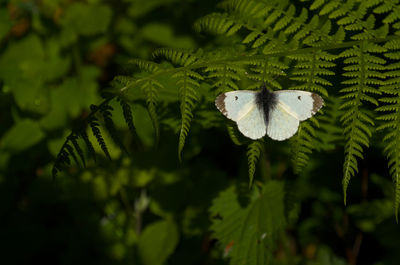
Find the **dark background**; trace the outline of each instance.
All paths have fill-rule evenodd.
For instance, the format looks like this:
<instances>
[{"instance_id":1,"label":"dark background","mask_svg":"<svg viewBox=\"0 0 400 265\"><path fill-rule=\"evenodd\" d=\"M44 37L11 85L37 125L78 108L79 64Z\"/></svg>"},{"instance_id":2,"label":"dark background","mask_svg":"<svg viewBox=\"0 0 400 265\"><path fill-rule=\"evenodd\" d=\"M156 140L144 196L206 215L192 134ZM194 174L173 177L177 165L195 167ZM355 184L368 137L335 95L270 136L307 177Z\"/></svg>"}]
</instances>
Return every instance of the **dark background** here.
<instances>
[{"instance_id":1,"label":"dark background","mask_svg":"<svg viewBox=\"0 0 400 265\"><path fill-rule=\"evenodd\" d=\"M101 93L116 75L132 73L132 67L127 61L134 58L149 59L152 51L158 47L193 48L217 47L221 44L214 37L194 32L192 25L197 19L217 10L215 1L143 0L90 1L43 0L0 1L0 254L0 264L157 264L164 261L170 264L228 264L229 260L222 257L224 248L210 237L208 210L217 194L232 182L247 182L246 147L233 145L222 125L218 129L194 122L184 150L183 163L179 162L177 156L177 134L166 124L175 122L179 117L161 122L161 136L158 145L153 138L154 132L143 102L133 103L134 121L143 147L135 149L120 111L116 110L113 116L123 138L131 152L129 157L113 144L109 144L112 162L102 156L97 146L98 162L89 161L86 170L74 165L53 180L51 170L55 158L65 138L78 121L88 115L90 104L101 103ZM382 153L380 140L378 135L360 164L360 173L352 179L348 192L347 206L343 205L341 181L342 175L343 149L340 145L327 152L314 152L308 166L298 176L292 173L288 144L266 140L266 149L256 173L256 179L268 177L279 180L285 180L288 198L298 204L297 220L288 225L274 255L274 264L396 264L400 259L400 229L393 214L393 186L387 168L387 162ZM149 236L151 243L138 247L140 234L150 225L162 219L166 220L175 219L178 232L170 234L170 228ZM158 250L152 245L164 238L173 248L162 257L147 261L141 259L142 252ZM178 105L162 106L162 108L178 113Z\"/></svg>"}]
</instances>

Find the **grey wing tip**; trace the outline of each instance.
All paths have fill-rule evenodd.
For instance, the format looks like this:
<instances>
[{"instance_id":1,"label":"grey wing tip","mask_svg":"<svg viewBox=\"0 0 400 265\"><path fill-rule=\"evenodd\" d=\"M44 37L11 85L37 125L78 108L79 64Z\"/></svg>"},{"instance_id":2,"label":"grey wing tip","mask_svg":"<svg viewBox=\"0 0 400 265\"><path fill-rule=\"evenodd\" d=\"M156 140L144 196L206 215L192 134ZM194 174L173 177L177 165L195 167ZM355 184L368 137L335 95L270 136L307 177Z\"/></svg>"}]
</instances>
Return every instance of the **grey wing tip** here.
<instances>
[{"instance_id":1,"label":"grey wing tip","mask_svg":"<svg viewBox=\"0 0 400 265\"><path fill-rule=\"evenodd\" d=\"M312 95L313 101L313 110L312 108L313 113L315 113L319 111L322 107L324 105L324 101L322 97L317 94L313 93Z\"/></svg>"},{"instance_id":2,"label":"grey wing tip","mask_svg":"<svg viewBox=\"0 0 400 265\"><path fill-rule=\"evenodd\" d=\"M216 106L225 116L227 113L225 106L225 100L226 96L223 92L223 94L221 94L216 98L215 103Z\"/></svg>"}]
</instances>

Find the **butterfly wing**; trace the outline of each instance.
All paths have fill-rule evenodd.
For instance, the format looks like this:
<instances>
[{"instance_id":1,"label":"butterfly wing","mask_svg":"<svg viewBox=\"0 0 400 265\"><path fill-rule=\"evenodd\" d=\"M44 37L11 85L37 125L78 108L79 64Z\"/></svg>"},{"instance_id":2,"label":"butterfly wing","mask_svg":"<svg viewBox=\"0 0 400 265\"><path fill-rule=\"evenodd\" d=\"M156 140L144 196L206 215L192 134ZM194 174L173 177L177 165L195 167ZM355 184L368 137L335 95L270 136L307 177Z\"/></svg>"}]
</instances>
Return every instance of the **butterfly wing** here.
<instances>
[{"instance_id":1,"label":"butterfly wing","mask_svg":"<svg viewBox=\"0 0 400 265\"><path fill-rule=\"evenodd\" d=\"M295 90L283 90L281 91L277 91L273 93L276 95L278 105L280 105L289 113L296 118L301 121L305 120L313 116L322 107L324 102L321 96L317 94L311 92Z\"/></svg>"},{"instance_id":2,"label":"butterfly wing","mask_svg":"<svg viewBox=\"0 0 400 265\"><path fill-rule=\"evenodd\" d=\"M291 137L298 131L299 122L307 119L313 116L323 105L323 99L317 94L305 91L291 90L284 90L273 92L276 96L276 104L272 109L269 116L269 120L267 129L267 133L272 139L281 141Z\"/></svg>"},{"instance_id":3,"label":"butterfly wing","mask_svg":"<svg viewBox=\"0 0 400 265\"><path fill-rule=\"evenodd\" d=\"M294 116L285 109L281 103L277 102L276 106L270 112L267 128L267 135L275 140L281 141L289 138L293 136L297 132L299 124L299 119Z\"/></svg>"},{"instance_id":4,"label":"butterfly wing","mask_svg":"<svg viewBox=\"0 0 400 265\"><path fill-rule=\"evenodd\" d=\"M263 111L255 104L253 104L253 106L247 113L247 114L240 118L237 122L239 130L242 134L254 140L258 139L263 137L266 133L267 126L266 125Z\"/></svg>"},{"instance_id":5,"label":"butterfly wing","mask_svg":"<svg viewBox=\"0 0 400 265\"><path fill-rule=\"evenodd\" d=\"M215 101L215 104L220 111L227 117L232 120L237 122L238 126L240 132L246 136L252 139L258 139L262 137L266 134L266 126L263 111L258 107L256 103L256 99L257 91L241 90L239 91L233 91L222 94L217 97Z\"/></svg>"},{"instance_id":6,"label":"butterfly wing","mask_svg":"<svg viewBox=\"0 0 400 265\"><path fill-rule=\"evenodd\" d=\"M233 91L221 94L216 98L215 103L216 107L228 118L234 121L237 121L248 113L255 103L256 97L257 92L253 91L245 90L241 90L239 91Z\"/></svg>"}]
</instances>

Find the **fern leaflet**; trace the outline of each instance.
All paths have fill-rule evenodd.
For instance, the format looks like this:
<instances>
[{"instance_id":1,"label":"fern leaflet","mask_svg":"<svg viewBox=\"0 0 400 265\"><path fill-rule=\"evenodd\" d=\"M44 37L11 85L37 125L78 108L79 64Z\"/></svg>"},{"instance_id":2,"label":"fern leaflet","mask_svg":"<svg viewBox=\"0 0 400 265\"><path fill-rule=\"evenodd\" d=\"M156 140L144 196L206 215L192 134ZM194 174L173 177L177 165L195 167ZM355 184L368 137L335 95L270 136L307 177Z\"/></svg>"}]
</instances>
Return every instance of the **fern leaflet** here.
<instances>
[{"instance_id":1,"label":"fern leaflet","mask_svg":"<svg viewBox=\"0 0 400 265\"><path fill-rule=\"evenodd\" d=\"M99 126L98 120L96 117L92 116L89 121L89 124L92 130L92 132L101 148L105 155L111 160L111 156L110 155L107 147L103 137L99 128L100 124ZM93 111L98 109L98 107L94 105L91 105L91 110Z\"/></svg>"},{"instance_id":2,"label":"fern leaflet","mask_svg":"<svg viewBox=\"0 0 400 265\"><path fill-rule=\"evenodd\" d=\"M163 85L155 79L151 79L145 82L144 82L141 88L144 93L146 97L146 102L148 110L149 115L151 119L155 132L156 142L160 141L159 140L159 136L160 132L159 127L158 117L156 109L158 97L158 89L163 88Z\"/></svg>"},{"instance_id":3,"label":"fern leaflet","mask_svg":"<svg viewBox=\"0 0 400 265\"><path fill-rule=\"evenodd\" d=\"M377 108L377 111L387 112L376 119L385 121L384 123L378 127L378 130L385 130L386 133L383 139L387 144L384 151L389 160L389 165L390 173L394 182L395 190L394 208L395 212L396 220L398 223L398 213L400 202L400 88L400 64L397 62L387 65L386 76L389 77L381 88L381 91L387 96L378 99L386 105ZM396 60L400 57L400 41L398 40L386 43L385 47L389 50L385 55L388 59Z\"/></svg>"},{"instance_id":4,"label":"fern leaflet","mask_svg":"<svg viewBox=\"0 0 400 265\"><path fill-rule=\"evenodd\" d=\"M314 118L312 118L308 121L303 121L300 125L297 134L293 138L291 142L292 152L292 163L294 167L294 172L298 175L301 171L307 164L309 160L309 156L315 148L315 144L316 142L315 138L316 134L315 131L314 126L318 126L318 121Z\"/></svg>"},{"instance_id":5,"label":"fern leaflet","mask_svg":"<svg viewBox=\"0 0 400 265\"><path fill-rule=\"evenodd\" d=\"M96 161L96 155L95 150L92 143L91 142L86 132L86 130L81 130L79 134L81 134L80 135L84 141L87 148L94 161Z\"/></svg>"},{"instance_id":6,"label":"fern leaflet","mask_svg":"<svg viewBox=\"0 0 400 265\"><path fill-rule=\"evenodd\" d=\"M138 139L138 135L137 134L136 129L133 122L133 117L131 108L128 102L127 102L123 99L120 97L117 98L121 106L123 113L124 118L126 123L127 124L132 136L134 140Z\"/></svg>"},{"instance_id":7,"label":"fern leaflet","mask_svg":"<svg viewBox=\"0 0 400 265\"><path fill-rule=\"evenodd\" d=\"M360 46L356 46L343 52L340 56L345 57L344 62L347 66L343 68L345 72L343 76L350 78L341 83L348 86L339 92L346 94L342 96L344 102L341 108L346 111L340 119L344 127L344 133L346 142L345 147L345 156L343 172L344 174L342 183L343 185L344 201L346 204L346 193L350 178L358 172L358 167L357 158L363 158L363 146L368 147L370 138L372 134L370 126L374 125L372 118L367 112L362 109L363 102L367 102L378 106L377 100L370 95L378 94L382 93L374 86L382 85L382 81L378 78L384 78L383 74L378 71L384 70L384 66L385 60L370 53L382 52L386 50L377 44L366 42L362 42Z\"/></svg>"},{"instance_id":8,"label":"fern leaflet","mask_svg":"<svg viewBox=\"0 0 400 265\"><path fill-rule=\"evenodd\" d=\"M111 111L114 109L110 106L108 105L104 105L100 107L100 111L103 117L104 122L106 130L107 130L115 144L121 148L124 152L128 154L128 152L124 146L119 136L115 127L115 125L112 119L112 115Z\"/></svg>"},{"instance_id":9,"label":"fern leaflet","mask_svg":"<svg viewBox=\"0 0 400 265\"><path fill-rule=\"evenodd\" d=\"M78 137L77 135L73 134L71 134L69 138L69 139L73 145L81 160L84 168L85 166L86 168L86 164L85 157L83 151L77 141Z\"/></svg>"},{"instance_id":10,"label":"fern leaflet","mask_svg":"<svg viewBox=\"0 0 400 265\"><path fill-rule=\"evenodd\" d=\"M340 97L329 96L325 101L324 114L319 116L319 120L320 128L317 132L318 137L317 143L318 141L317 150L332 150L338 145L344 141L342 129L340 124L340 118L343 114L345 112L339 108L342 104Z\"/></svg>"},{"instance_id":11,"label":"fern leaflet","mask_svg":"<svg viewBox=\"0 0 400 265\"><path fill-rule=\"evenodd\" d=\"M198 99L196 89L200 87L200 85L197 80L201 80L204 78L197 73L193 71L187 70L188 71L177 72L173 77L178 79L177 84L179 88L180 100L180 108L182 117L181 120L181 127L179 136L178 155L179 160L181 161L181 155L185 142L185 140L188 134L190 127L191 120L193 119L193 109Z\"/></svg>"},{"instance_id":12,"label":"fern leaflet","mask_svg":"<svg viewBox=\"0 0 400 265\"><path fill-rule=\"evenodd\" d=\"M253 186L252 185L257 163L259 158L262 151L262 147L263 141L261 140L257 140L259 141L253 141L249 144L247 150L248 163L249 171L249 187Z\"/></svg>"}]
</instances>

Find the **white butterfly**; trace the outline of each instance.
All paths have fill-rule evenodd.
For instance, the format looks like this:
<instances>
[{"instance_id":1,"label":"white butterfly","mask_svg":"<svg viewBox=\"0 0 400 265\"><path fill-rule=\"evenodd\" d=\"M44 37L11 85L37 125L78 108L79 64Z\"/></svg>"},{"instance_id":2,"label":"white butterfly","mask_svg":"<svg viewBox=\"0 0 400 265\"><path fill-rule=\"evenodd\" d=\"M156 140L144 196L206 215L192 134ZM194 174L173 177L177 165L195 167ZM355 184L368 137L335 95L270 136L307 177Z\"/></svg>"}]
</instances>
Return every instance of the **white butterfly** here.
<instances>
[{"instance_id":1,"label":"white butterfly","mask_svg":"<svg viewBox=\"0 0 400 265\"><path fill-rule=\"evenodd\" d=\"M321 109L324 103L322 97L314 93L296 90L284 90L271 92L264 86L262 90L258 91L243 90L227 92L220 95L216 98L215 103L216 107L228 118L236 122L239 130L244 135L252 139L257 139L261 138L266 134L273 139L280 141L290 138L297 132L300 121L304 121L312 116Z\"/></svg>"}]
</instances>

